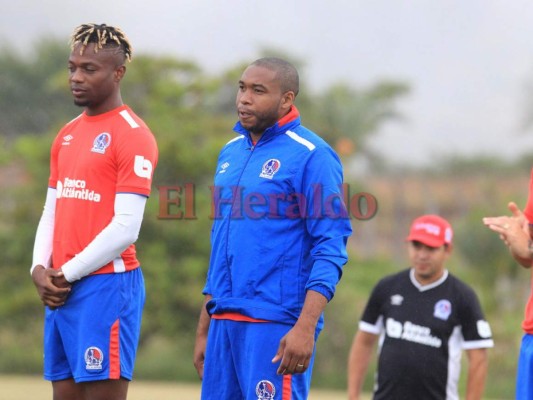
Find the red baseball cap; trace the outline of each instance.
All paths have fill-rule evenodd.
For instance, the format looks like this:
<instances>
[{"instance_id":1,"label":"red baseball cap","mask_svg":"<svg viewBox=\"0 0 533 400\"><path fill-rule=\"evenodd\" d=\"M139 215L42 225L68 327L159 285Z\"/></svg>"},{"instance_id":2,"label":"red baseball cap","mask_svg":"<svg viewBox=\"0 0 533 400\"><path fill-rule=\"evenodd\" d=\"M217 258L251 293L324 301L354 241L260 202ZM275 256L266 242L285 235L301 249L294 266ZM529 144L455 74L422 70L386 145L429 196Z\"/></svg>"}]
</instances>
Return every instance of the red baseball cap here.
<instances>
[{"instance_id":1,"label":"red baseball cap","mask_svg":"<svg viewBox=\"0 0 533 400\"><path fill-rule=\"evenodd\" d=\"M439 247L445 244L450 245L452 242L453 232L450 224L444 219L436 215L425 215L415 219L411 226L409 235L406 239L406 241L417 241L431 247Z\"/></svg>"}]
</instances>

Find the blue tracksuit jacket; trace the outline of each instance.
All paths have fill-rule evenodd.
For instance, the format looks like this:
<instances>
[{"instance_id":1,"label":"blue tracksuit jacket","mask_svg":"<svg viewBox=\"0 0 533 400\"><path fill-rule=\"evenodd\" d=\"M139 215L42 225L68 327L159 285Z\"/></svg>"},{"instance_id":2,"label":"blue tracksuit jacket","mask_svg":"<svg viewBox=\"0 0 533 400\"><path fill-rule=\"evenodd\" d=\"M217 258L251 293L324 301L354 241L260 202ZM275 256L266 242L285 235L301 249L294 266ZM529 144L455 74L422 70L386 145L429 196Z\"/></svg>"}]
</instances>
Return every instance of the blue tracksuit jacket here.
<instances>
[{"instance_id":1,"label":"blue tracksuit jacket","mask_svg":"<svg viewBox=\"0 0 533 400\"><path fill-rule=\"evenodd\" d=\"M204 293L214 296L207 306L209 313L237 312L249 317L291 324L295 323L301 311L307 290L318 291L330 300L333 296L347 258L346 243L352 229L342 198L342 167L337 155L323 139L301 125L298 111L294 106L290 113L264 132L257 144L253 146L249 134L238 122L234 129L240 135L226 144L220 153L214 181L214 220L211 236L212 251ZM320 331L323 323L321 318L317 327Z\"/></svg>"}]
</instances>

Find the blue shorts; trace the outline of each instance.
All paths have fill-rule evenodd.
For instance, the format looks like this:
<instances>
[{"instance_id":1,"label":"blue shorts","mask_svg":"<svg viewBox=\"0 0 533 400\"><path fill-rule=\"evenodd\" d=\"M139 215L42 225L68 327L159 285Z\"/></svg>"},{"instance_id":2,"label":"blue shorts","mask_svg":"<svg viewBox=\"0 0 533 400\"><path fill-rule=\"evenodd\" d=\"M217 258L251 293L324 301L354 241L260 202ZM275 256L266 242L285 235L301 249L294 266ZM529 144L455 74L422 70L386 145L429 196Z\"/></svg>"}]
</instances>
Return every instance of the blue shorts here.
<instances>
[{"instance_id":1,"label":"blue shorts","mask_svg":"<svg viewBox=\"0 0 533 400\"><path fill-rule=\"evenodd\" d=\"M519 358L516 385L516 391L515 400L533 400L533 335L525 334L522 339Z\"/></svg>"},{"instance_id":2,"label":"blue shorts","mask_svg":"<svg viewBox=\"0 0 533 400\"><path fill-rule=\"evenodd\" d=\"M52 381L74 378L76 382L93 381L124 378L131 381L140 332L142 314L145 298L144 280L141 269L122 273L90 275L76 282L73 286L65 305L54 310L45 307L44 340L44 379Z\"/></svg>"},{"instance_id":3,"label":"blue shorts","mask_svg":"<svg viewBox=\"0 0 533 400\"><path fill-rule=\"evenodd\" d=\"M285 400L294 400L307 399L309 393L314 356L314 352L308 368L303 374L285 375L276 374L280 361L275 364L271 362L277 352L280 340L290 329L290 325L268 322L245 322L216 319L211 319L208 336L201 395L202 400L236 399L259 400L268 400L272 399Z\"/></svg>"}]
</instances>

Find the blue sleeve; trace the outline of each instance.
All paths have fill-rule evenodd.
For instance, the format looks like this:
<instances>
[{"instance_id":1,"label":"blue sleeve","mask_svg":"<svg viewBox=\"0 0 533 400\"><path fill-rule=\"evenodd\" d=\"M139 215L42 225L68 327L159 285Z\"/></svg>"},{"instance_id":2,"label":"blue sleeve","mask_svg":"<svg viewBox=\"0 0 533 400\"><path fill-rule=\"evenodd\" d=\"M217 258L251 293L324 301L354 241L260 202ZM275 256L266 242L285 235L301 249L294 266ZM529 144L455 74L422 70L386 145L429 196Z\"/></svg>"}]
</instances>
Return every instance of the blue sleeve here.
<instances>
[{"instance_id":1,"label":"blue sleeve","mask_svg":"<svg viewBox=\"0 0 533 400\"><path fill-rule=\"evenodd\" d=\"M342 167L338 157L330 147L318 147L311 154L307 161L302 177L302 186L307 200L306 227L312 241L311 256L314 263L305 290L311 289L324 295L329 301L333 298L337 284L342 276L342 270L348 259L346 248L347 241L352 232L349 216L344 202L342 189L343 179Z\"/></svg>"}]
</instances>

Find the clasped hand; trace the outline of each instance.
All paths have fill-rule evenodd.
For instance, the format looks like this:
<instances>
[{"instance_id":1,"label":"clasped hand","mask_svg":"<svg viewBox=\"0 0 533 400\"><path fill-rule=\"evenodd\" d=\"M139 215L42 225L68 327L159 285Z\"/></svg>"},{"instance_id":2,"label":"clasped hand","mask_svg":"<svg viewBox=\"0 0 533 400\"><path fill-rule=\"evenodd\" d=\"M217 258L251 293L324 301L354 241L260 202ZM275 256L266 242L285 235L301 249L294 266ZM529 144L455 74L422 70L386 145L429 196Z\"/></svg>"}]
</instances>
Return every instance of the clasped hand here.
<instances>
[{"instance_id":1,"label":"clasped hand","mask_svg":"<svg viewBox=\"0 0 533 400\"><path fill-rule=\"evenodd\" d=\"M54 309L63 305L64 305L68 295L71 289L71 285L65 278L62 271L51 268L46 268L43 266L39 265L34 268L32 275L32 279L41 300L44 305Z\"/></svg>"}]
</instances>

